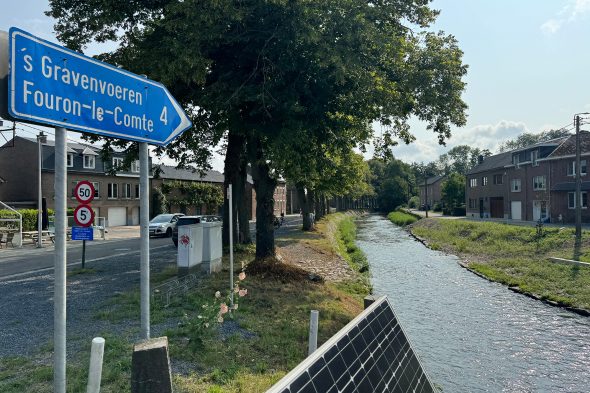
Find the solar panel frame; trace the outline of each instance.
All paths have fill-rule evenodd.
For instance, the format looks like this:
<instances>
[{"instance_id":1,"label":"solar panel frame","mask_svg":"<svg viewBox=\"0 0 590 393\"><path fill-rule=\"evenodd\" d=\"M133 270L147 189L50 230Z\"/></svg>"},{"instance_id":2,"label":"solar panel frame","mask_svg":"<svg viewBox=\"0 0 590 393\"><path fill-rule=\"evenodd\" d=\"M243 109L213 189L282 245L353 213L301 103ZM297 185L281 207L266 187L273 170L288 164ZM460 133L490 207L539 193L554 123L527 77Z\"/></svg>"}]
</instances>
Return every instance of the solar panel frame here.
<instances>
[{"instance_id":1,"label":"solar panel frame","mask_svg":"<svg viewBox=\"0 0 590 393\"><path fill-rule=\"evenodd\" d=\"M267 393L347 393L372 392L429 393L435 390L418 357L414 352L410 341L386 296L382 296L351 321L268 390ZM392 370L391 364L397 364L396 370ZM403 353L403 359L398 359Z\"/></svg>"}]
</instances>

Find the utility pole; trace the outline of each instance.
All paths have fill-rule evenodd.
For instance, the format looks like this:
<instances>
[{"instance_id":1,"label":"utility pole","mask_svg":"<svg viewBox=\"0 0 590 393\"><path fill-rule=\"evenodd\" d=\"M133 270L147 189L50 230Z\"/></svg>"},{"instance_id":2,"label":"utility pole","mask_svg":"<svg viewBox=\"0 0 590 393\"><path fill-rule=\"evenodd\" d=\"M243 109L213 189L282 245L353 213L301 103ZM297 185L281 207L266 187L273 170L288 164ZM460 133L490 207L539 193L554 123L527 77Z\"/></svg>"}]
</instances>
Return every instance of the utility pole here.
<instances>
[{"instance_id":1,"label":"utility pole","mask_svg":"<svg viewBox=\"0 0 590 393\"><path fill-rule=\"evenodd\" d=\"M429 211L428 199L427 180L428 179L425 172L424 181L424 186L425 204L425 217L428 218L428 209Z\"/></svg>"},{"instance_id":2,"label":"utility pole","mask_svg":"<svg viewBox=\"0 0 590 393\"><path fill-rule=\"evenodd\" d=\"M575 137L576 144L575 177L576 175L575 192L575 237L575 241L576 247L580 248L581 242L582 231L581 226L581 210L582 206L581 189L581 160L580 131L580 116L576 115L574 119L575 126L576 130L576 139Z\"/></svg>"}]
</instances>

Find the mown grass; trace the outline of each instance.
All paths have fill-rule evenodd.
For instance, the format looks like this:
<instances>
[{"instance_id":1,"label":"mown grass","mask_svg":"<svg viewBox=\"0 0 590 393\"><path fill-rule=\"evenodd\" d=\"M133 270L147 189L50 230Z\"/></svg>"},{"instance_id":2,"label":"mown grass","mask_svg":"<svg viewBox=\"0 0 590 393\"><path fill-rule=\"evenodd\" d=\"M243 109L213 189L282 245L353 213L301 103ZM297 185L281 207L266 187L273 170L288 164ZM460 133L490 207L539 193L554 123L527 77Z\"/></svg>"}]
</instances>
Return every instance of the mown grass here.
<instances>
[{"instance_id":1,"label":"mown grass","mask_svg":"<svg viewBox=\"0 0 590 393\"><path fill-rule=\"evenodd\" d=\"M205 329L199 316L208 315L203 305L212 305L217 290L227 293L229 271L228 260L224 258L222 272L206 277L198 286L175 298L168 307L153 302L151 308L151 325L167 322L172 327L167 330L175 391L207 393L244 392L250 393L263 392L306 357L310 309L320 310L319 339L320 345L339 330L363 309L360 298L369 292L363 281L352 280L337 285L311 282L290 282L266 277L248 276L241 284L248 289L248 295L240 299L238 310L224 322L224 327L232 327L229 334L220 334L220 325L213 323ZM25 391L48 392L52 391L52 369L51 348L48 347L33 357L0 359L0 392L16 393ZM132 348L137 331L132 329L116 336L107 332L102 336L106 339L101 392L129 392ZM94 317L115 324L139 320L139 292L135 289L114 296L98 310ZM309 234L297 233L297 239L288 240L308 242L333 253L332 238L341 239L336 229L343 217L330 216L325 220L319 222L317 231ZM68 360L68 392L85 392L90 344L80 344L80 352ZM240 247L235 253L236 276L242 265L253 259L253 247ZM175 275L176 269L172 267L152 276L152 287ZM350 226L345 232L350 235Z\"/></svg>"},{"instance_id":2,"label":"mown grass","mask_svg":"<svg viewBox=\"0 0 590 393\"><path fill-rule=\"evenodd\" d=\"M511 286L518 286L521 290L535 294L545 299L558 302L569 306L590 309L590 268L557 264L548 261L549 256L572 259L574 255L574 230L552 227L544 227L540 236L535 227L513 225L489 222L477 222L462 220L444 220L428 219L413 224L411 230L414 234L428 241L431 247L460 255L469 262L469 267L492 280ZM590 261L590 234L584 231L580 261Z\"/></svg>"},{"instance_id":3,"label":"mown grass","mask_svg":"<svg viewBox=\"0 0 590 393\"><path fill-rule=\"evenodd\" d=\"M413 223L419 220L416 216L400 211L393 211L395 212L390 212L387 216L388 219L395 224L399 226L405 226Z\"/></svg>"}]
</instances>

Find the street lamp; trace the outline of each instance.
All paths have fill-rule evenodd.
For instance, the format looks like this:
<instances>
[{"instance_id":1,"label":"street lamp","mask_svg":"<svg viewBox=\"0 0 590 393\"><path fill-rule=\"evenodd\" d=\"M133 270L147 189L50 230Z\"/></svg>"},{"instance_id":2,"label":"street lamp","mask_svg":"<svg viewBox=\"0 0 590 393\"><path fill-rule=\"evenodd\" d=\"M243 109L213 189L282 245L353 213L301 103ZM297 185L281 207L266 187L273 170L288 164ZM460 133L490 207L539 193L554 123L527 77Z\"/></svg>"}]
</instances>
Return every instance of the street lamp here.
<instances>
[{"instance_id":1,"label":"street lamp","mask_svg":"<svg viewBox=\"0 0 590 393\"><path fill-rule=\"evenodd\" d=\"M37 137L38 147L38 227L37 225L38 232L38 236L37 247L40 248L42 247L42 220L43 216L42 205L42 178L41 174L42 166L42 144L47 142L47 138L45 134L41 131Z\"/></svg>"}]
</instances>

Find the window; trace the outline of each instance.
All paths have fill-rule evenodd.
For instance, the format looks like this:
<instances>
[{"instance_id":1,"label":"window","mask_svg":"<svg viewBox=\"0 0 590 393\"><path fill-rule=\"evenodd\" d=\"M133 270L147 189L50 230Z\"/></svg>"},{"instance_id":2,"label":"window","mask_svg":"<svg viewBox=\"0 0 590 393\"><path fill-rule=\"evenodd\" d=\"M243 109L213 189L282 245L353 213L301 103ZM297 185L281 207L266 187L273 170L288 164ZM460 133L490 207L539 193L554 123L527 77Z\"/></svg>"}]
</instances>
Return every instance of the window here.
<instances>
[{"instance_id":1,"label":"window","mask_svg":"<svg viewBox=\"0 0 590 393\"><path fill-rule=\"evenodd\" d=\"M108 186L108 198L110 199L114 199L118 198L118 184L114 183L109 183Z\"/></svg>"},{"instance_id":2,"label":"window","mask_svg":"<svg viewBox=\"0 0 590 393\"><path fill-rule=\"evenodd\" d=\"M546 179L544 175L542 176L534 176L533 179L533 190L545 190L546 188Z\"/></svg>"},{"instance_id":3,"label":"window","mask_svg":"<svg viewBox=\"0 0 590 393\"><path fill-rule=\"evenodd\" d=\"M470 187L473 188L477 186L477 178L474 178L470 179Z\"/></svg>"},{"instance_id":4,"label":"window","mask_svg":"<svg viewBox=\"0 0 590 393\"><path fill-rule=\"evenodd\" d=\"M489 177L485 176L483 177L482 178L482 186L487 186L488 182L488 178Z\"/></svg>"},{"instance_id":5,"label":"window","mask_svg":"<svg viewBox=\"0 0 590 393\"><path fill-rule=\"evenodd\" d=\"M98 182L92 182L92 186L93 185L95 190L94 197L95 198L99 198L100 196L100 190L99 192L100 186Z\"/></svg>"},{"instance_id":6,"label":"window","mask_svg":"<svg viewBox=\"0 0 590 393\"><path fill-rule=\"evenodd\" d=\"M531 152L531 156L532 166L538 166L538 150L535 150Z\"/></svg>"},{"instance_id":7,"label":"window","mask_svg":"<svg viewBox=\"0 0 590 393\"><path fill-rule=\"evenodd\" d=\"M67 156L67 167L73 167L73 161L74 157L72 153L68 153Z\"/></svg>"},{"instance_id":8,"label":"window","mask_svg":"<svg viewBox=\"0 0 590 393\"><path fill-rule=\"evenodd\" d=\"M132 198L131 197L131 184L127 183L125 184L123 184L123 198L128 199Z\"/></svg>"},{"instance_id":9,"label":"window","mask_svg":"<svg viewBox=\"0 0 590 393\"><path fill-rule=\"evenodd\" d=\"M470 197L469 202L469 208L472 209L476 209L477 207L477 200L475 199L471 199Z\"/></svg>"},{"instance_id":10,"label":"window","mask_svg":"<svg viewBox=\"0 0 590 393\"><path fill-rule=\"evenodd\" d=\"M117 157L113 157L112 162L112 166L115 168L120 168L123 164L123 158Z\"/></svg>"},{"instance_id":11,"label":"window","mask_svg":"<svg viewBox=\"0 0 590 393\"><path fill-rule=\"evenodd\" d=\"M577 162L573 161L568 165L567 170L567 175L570 176L575 176L576 174L576 163ZM581 170L581 174L582 176L587 174L587 165L586 160L581 160L580 163Z\"/></svg>"},{"instance_id":12,"label":"window","mask_svg":"<svg viewBox=\"0 0 590 393\"><path fill-rule=\"evenodd\" d=\"M95 167L95 157L92 155L84 155L84 160L83 167L86 169L94 169Z\"/></svg>"},{"instance_id":13,"label":"window","mask_svg":"<svg viewBox=\"0 0 590 393\"><path fill-rule=\"evenodd\" d=\"M131 172L135 173L139 173L140 171L140 167L139 162L140 161L136 160L131 163Z\"/></svg>"},{"instance_id":14,"label":"window","mask_svg":"<svg viewBox=\"0 0 590 393\"><path fill-rule=\"evenodd\" d=\"M135 198L138 199L140 198L140 188L139 184L136 184L135 187Z\"/></svg>"},{"instance_id":15,"label":"window","mask_svg":"<svg viewBox=\"0 0 590 393\"><path fill-rule=\"evenodd\" d=\"M519 162L520 164L519 155L517 154L513 156L513 163L518 170L519 167Z\"/></svg>"},{"instance_id":16,"label":"window","mask_svg":"<svg viewBox=\"0 0 590 393\"><path fill-rule=\"evenodd\" d=\"M499 174L495 174L493 178L493 181L495 185L502 185L503 183L503 175Z\"/></svg>"},{"instance_id":17,"label":"window","mask_svg":"<svg viewBox=\"0 0 590 393\"><path fill-rule=\"evenodd\" d=\"M568 208L571 209L575 209L576 205L575 192L569 192L568 195ZM583 209L587 208L587 192L583 191L582 193L581 191L582 206L581 204L582 208Z\"/></svg>"},{"instance_id":18,"label":"window","mask_svg":"<svg viewBox=\"0 0 590 393\"><path fill-rule=\"evenodd\" d=\"M514 192L520 192L521 190L521 180L519 179L513 179L511 182L511 191Z\"/></svg>"}]
</instances>

